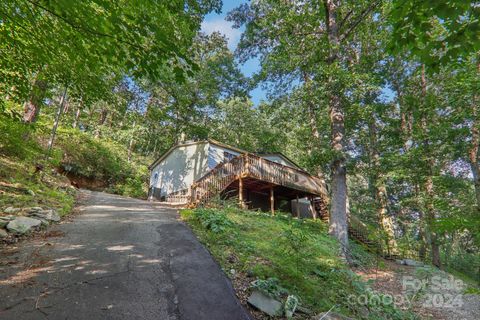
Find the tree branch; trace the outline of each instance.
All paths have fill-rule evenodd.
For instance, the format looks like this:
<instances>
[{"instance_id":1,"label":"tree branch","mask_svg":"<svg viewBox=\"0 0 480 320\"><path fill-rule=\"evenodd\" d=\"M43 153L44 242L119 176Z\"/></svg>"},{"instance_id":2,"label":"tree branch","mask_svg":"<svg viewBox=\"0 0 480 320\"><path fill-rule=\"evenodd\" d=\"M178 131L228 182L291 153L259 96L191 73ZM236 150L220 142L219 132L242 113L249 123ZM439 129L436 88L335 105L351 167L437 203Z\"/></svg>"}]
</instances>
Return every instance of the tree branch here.
<instances>
[{"instance_id":1,"label":"tree branch","mask_svg":"<svg viewBox=\"0 0 480 320\"><path fill-rule=\"evenodd\" d=\"M353 12L353 10L350 10L345 16L339 24L339 29L340 31L343 27L343 26L346 22Z\"/></svg>"},{"instance_id":2,"label":"tree branch","mask_svg":"<svg viewBox=\"0 0 480 320\"><path fill-rule=\"evenodd\" d=\"M348 28L344 33L340 35L340 42L341 42L347 38L358 26L364 19L367 15L371 13L381 2L381 0L376 0L378 1L373 1L368 7L363 10L362 11L356 19L350 24Z\"/></svg>"},{"instance_id":3,"label":"tree branch","mask_svg":"<svg viewBox=\"0 0 480 320\"><path fill-rule=\"evenodd\" d=\"M43 6L36 2L29 0L26 1L30 3L30 4L43 10L55 17L61 20L70 26L74 29L81 30L93 35L97 36L106 37L113 39L121 43L123 43L138 49L144 49L143 47L138 45L109 34L96 31L74 23L70 21L66 18L59 14L53 11L48 8Z\"/></svg>"}]
</instances>

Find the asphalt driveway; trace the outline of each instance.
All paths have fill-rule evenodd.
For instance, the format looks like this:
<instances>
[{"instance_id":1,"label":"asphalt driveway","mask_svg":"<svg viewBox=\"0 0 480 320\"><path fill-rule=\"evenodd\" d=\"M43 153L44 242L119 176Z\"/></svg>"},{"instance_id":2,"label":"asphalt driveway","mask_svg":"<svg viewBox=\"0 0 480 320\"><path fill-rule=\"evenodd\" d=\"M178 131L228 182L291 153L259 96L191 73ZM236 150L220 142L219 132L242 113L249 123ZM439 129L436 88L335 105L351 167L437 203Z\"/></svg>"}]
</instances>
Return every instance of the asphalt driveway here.
<instances>
[{"instance_id":1,"label":"asphalt driveway","mask_svg":"<svg viewBox=\"0 0 480 320\"><path fill-rule=\"evenodd\" d=\"M165 208L153 203L102 193L82 191L86 199L73 220L50 228L49 236L22 242L14 253L0 255L0 319L63 319L193 319L197 320L208 319L250 319L237 299L230 283L208 252L197 240L188 227L179 220L175 209Z\"/></svg>"}]
</instances>

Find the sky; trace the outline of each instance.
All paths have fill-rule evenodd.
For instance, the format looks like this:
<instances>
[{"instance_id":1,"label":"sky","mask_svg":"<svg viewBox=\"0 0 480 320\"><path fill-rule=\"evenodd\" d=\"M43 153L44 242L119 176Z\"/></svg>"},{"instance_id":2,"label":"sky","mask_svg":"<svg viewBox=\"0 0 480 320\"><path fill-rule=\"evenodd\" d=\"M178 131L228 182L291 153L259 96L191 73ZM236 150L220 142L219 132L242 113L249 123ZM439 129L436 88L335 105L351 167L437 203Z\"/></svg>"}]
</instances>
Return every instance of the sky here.
<instances>
[{"instance_id":1,"label":"sky","mask_svg":"<svg viewBox=\"0 0 480 320\"><path fill-rule=\"evenodd\" d=\"M249 2L246 0L223 0L223 6L221 14L212 13L207 15L204 20L201 28L203 32L210 34L217 31L223 34L227 37L230 50L234 51L239 41L244 28L236 29L232 27L232 23L225 20L225 18L228 12L242 4ZM250 76L260 70L260 64L258 59L252 59L241 65L240 63L240 69L246 76ZM253 104L256 106L263 100L267 100L265 91L259 87L250 92ZM392 101L394 94L389 88L385 87L382 91L382 99L385 101Z\"/></svg>"},{"instance_id":2,"label":"sky","mask_svg":"<svg viewBox=\"0 0 480 320\"><path fill-rule=\"evenodd\" d=\"M225 18L228 12L237 7L243 3L247 3L249 1L241 0L223 0L223 6L221 14L212 13L206 16L201 27L202 31L208 34L218 31L226 36L228 40L228 47L233 51L235 50L242 34L243 28L239 29L232 28L232 23L225 20ZM244 64L240 64L240 69L246 76L250 76L254 73L260 70L259 62L258 59L251 59ZM250 92L252 98L252 102L257 106L261 100L266 100L266 92L260 88L256 88Z\"/></svg>"}]
</instances>

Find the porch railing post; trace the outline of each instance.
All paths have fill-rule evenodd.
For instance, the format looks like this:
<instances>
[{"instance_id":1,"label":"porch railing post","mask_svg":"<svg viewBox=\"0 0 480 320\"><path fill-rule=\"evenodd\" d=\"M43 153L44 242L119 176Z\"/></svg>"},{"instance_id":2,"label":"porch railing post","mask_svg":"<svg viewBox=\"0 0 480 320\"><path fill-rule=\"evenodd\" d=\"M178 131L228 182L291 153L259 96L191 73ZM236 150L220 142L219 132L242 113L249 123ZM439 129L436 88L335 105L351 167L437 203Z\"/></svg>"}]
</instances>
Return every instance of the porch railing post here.
<instances>
[{"instance_id":1,"label":"porch railing post","mask_svg":"<svg viewBox=\"0 0 480 320\"><path fill-rule=\"evenodd\" d=\"M243 191L243 179L241 175L239 178L239 206L242 208L244 208L244 204Z\"/></svg>"},{"instance_id":2,"label":"porch railing post","mask_svg":"<svg viewBox=\"0 0 480 320\"><path fill-rule=\"evenodd\" d=\"M274 189L272 185L270 188L270 200L271 214L274 215L275 213L275 204L274 200L275 202L274 195Z\"/></svg>"}]
</instances>

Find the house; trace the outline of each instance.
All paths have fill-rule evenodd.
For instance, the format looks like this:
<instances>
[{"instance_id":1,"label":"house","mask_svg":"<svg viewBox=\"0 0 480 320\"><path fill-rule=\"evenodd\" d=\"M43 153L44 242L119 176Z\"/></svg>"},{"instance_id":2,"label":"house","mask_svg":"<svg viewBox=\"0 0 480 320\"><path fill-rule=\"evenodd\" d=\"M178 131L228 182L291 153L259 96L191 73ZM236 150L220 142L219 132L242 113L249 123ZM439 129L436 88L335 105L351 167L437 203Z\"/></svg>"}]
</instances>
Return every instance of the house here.
<instances>
[{"instance_id":1,"label":"house","mask_svg":"<svg viewBox=\"0 0 480 320\"><path fill-rule=\"evenodd\" d=\"M311 175L281 153L261 154L256 154L209 139L210 140L185 142L174 146L150 165L150 180L149 199L163 201L196 205L207 202L217 195L224 198L236 196L241 205L247 208L274 212L276 210L289 211L297 215L316 215L318 210L322 208L326 211L326 193L325 182L317 177Z\"/></svg>"}]
</instances>

